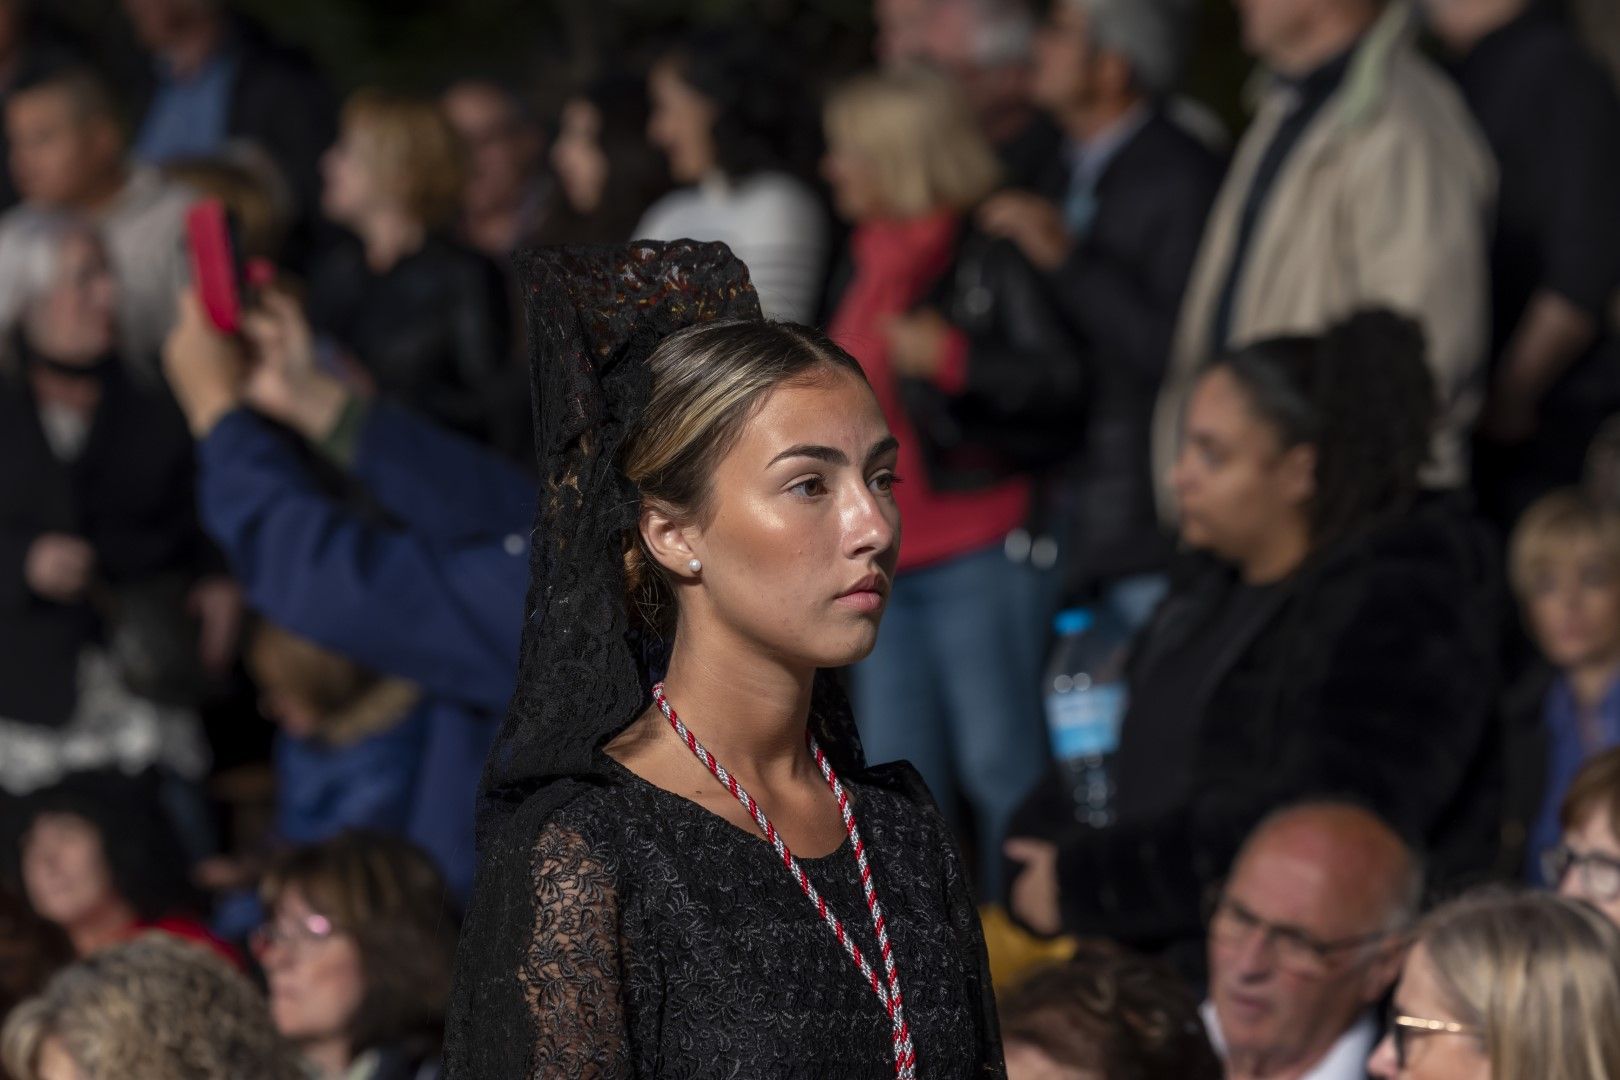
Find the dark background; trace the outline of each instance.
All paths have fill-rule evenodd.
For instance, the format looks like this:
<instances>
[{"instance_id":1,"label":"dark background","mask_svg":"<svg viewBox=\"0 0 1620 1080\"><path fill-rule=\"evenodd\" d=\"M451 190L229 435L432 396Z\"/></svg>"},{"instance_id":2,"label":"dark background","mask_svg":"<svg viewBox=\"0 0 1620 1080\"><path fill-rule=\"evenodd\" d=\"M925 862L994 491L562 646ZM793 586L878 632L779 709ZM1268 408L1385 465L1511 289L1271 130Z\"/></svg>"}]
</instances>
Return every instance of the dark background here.
<instances>
[{"instance_id":1,"label":"dark background","mask_svg":"<svg viewBox=\"0 0 1620 1080\"><path fill-rule=\"evenodd\" d=\"M311 51L343 91L373 83L401 90L435 92L456 76L475 74L500 77L523 90L542 114L550 113L567 87L605 60L633 63L691 25L749 18L785 32L823 82L833 80L870 63L871 0L329 0L228 0L230 6L254 16L282 39ZM1235 132L1242 114L1241 89L1250 64L1241 54L1232 0L1201 0L1200 25L1186 83L1188 92L1213 107ZM139 65L118 0L52 0L44 6L93 40L109 66L124 73Z\"/></svg>"}]
</instances>

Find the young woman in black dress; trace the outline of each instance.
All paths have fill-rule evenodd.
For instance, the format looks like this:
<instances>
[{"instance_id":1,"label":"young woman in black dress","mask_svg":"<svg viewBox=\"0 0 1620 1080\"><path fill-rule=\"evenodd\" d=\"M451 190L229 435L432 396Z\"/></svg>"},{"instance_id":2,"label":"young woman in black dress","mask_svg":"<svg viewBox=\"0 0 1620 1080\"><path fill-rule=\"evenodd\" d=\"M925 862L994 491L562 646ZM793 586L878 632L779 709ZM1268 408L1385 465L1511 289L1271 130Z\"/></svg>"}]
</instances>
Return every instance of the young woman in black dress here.
<instances>
[{"instance_id":1,"label":"young woman in black dress","mask_svg":"<svg viewBox=\"0 0 1620 1080\"><path fill-rule=\"evenodd\" d=\"M954 845L915 772L904 764L866 768L845 701L825 670L860 660L873 646L898 552L899 522L891 493L896 445L857 364L813 330L762 321L744 270L721 245L680 244L538 252L525 265L536 354L537 434L542 480L521 686L485 776L480 877L458 965L449 1062L451 1077L975 1077L1004 1075L979 927Z\"/></svg>"}]
</instances>

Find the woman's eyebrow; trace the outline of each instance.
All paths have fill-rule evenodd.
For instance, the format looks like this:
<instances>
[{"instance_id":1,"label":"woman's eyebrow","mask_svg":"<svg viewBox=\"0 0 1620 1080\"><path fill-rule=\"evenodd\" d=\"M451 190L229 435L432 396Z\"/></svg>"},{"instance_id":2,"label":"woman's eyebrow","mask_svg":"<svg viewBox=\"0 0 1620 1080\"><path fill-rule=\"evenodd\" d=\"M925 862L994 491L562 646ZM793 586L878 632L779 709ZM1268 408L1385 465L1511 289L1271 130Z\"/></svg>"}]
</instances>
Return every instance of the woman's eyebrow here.
<instances>
[{"instance_id":1,"label":"woman's eyebrow","mask_svg":"<svg viewBox=\"0 0 1620 1080\"><path fill-rule=\"evenodd\" d=\"M899 448L900 444L897 437L890 435L876 443L866 455L866 461L869 465L878 458Z\"/></svg>"},{"instance_id":2,"label":"woman's eyebrow","mask_svg":"<svg viewBox=\"0 0 1620 1080\"><path fill-rule=\"evenodd\" d=\"M833 447L809 444L801 444L789 448L778 454L768 464L767 468L790 458L805 457L837 465L848 465L849 459L843 452Z\"/></svg>"}]
</instances>

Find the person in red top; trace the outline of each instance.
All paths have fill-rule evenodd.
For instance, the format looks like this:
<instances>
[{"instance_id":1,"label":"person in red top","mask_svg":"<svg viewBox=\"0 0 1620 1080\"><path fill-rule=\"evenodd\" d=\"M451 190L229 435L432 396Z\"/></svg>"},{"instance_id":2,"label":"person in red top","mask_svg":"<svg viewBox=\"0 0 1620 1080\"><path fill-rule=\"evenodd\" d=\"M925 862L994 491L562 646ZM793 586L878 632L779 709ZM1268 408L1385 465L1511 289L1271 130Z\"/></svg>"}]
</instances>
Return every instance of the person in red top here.
<instances>
[{"instance_id":1,"label":"person in red top","mask_svg":"<svg viewBox=\"0 0 1620 1080\"><path fill-rule=\"evenodd\" d=\"M207 946L239 968L245 967L240 953L211 933L200 918L204 900L190 881L184 850L157 795L140 779L109 772L77 773L25 800L18 822L17 841L12 847L13 873L34 913L63 930L77 956L83 957L151 930L159 930Z\"/></svg>"},{"instance_id":2,"label":"person in red top","mask_svg":"<svg viewBox=\"0 0 1620 1080\"><path fill-rule=\"evenodd\" d=\"M855 708L869 760L908 759L920 770L949 819L961 794L971 806L978 850L993 855L1015 806L1043 769L1046 753L1038 687L1046 608L1056 587L1043 576L1057 553L1032 551L1024 526L1031 509L1034 476L1072 451L1080 433L1085 380L1079 352L1047 298L1043 282L1012 244L983 237L969 226L970 211L998 184L997 160L956 88L937 74L907 70L863 76L844 86L827 103L825 172L841 215L852 224L847 270L828 334L860 362L900 443L896 496L905 528L888 616L873 655L855 670ZM985 857L979 887L994 890L1000 867Z\"/></svg>"}]
</instances>

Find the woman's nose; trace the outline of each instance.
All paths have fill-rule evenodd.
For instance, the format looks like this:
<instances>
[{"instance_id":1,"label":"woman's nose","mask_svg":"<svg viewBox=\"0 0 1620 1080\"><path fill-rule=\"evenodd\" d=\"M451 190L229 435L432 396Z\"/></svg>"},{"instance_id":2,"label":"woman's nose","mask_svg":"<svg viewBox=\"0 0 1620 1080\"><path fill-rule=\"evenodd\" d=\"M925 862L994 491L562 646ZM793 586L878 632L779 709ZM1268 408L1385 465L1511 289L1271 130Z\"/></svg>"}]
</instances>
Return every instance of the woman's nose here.
<instances>
[{"instance_id":1,"label":"woman's nose","mask_svg":"<svg viewBox=\"0 0 1620 1080\"><path fill-rule=\"evenodd\" d=\"M1386 1034L1377 1045L1368 1063L1368 1072L1379 1080L1394 1080L1400 1074L1393 1045L1393 1037Z\"/></svg>"},{"instance_id":2,"label":"woman's nose","mask_svg":"<svg viewBox=\"0 0 1620 1080\"><path fill-rule=\"evenodd\" d=\"M852 554L886 551L897 542L898 530L897 524L891 520L887 509L878 496L863 486L861 495L856 503L846 515L846 546Z\"/></svg>"}]
</instances>

